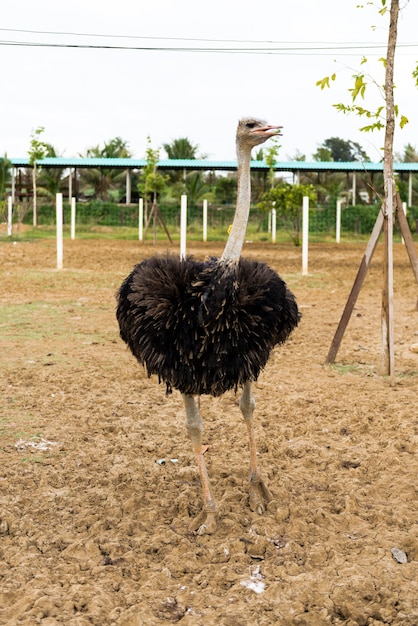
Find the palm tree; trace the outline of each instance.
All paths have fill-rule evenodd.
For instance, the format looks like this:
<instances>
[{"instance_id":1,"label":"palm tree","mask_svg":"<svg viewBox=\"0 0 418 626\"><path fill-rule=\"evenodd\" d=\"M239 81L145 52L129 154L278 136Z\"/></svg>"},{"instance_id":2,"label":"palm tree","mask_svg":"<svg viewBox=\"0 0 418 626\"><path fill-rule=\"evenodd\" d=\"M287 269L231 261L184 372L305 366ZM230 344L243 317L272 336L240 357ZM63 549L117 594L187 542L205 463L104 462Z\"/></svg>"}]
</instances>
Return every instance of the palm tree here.
<instances>
[{"instance_id":1,"label":"palm tree","mask_svg":"<svg viewBox=\"0 0 418 626\"><path fill-rule=\"evenodd\" d=\"M404 162L418 162L418 153L416 147L409 143L405 145L404 149L404 153L400 160Z\"/></svg>"},{"instance_id":2,"label":"palm tree","mask_svg":"<svg viewBox=\"0 0 418 626\"><path fill-rule=\"evenodd\" d=\"M203 176L201 172L191 172L186 178L185 184L186 188L186 192L188 197L188 202L191 207L197 206L198 202L204 199L207 195L209 191L209 187Z\"/></svg>"},{"instance_id":3,"label":"palm tree","mask_svg":"<svg viewBox=\"0 0 418 626\"><path fill-rule=\"evenodd\" d=\"M163 147L169 159L178 160L194 160L198 158L206 158L207 155L197 156L198 145L193 145L188 138L182 137L174 140L170 143L163 144ZM183 183L180 193L188 193L185 173L180 169L175 169L171 170L167 170L167 172L169 179L172 183Z\"/></svg>"},{"instance_id":4,"label":"palm tree","mask_svg":"<svg viewBox=\"0 0 418 626\"><path fill-rule=\"evenodd\" d=\"M5 196L7 186L9 182L10 178L10 171L11 163L8 161L6 153L3 158L0 158L0 200L3 200Z\"/></svg>"},{"instance_id":5,"label":"palm tree","mask_svg":"<svg viewBox=\"0 0 418 626\"><path fill-rule=\"evenodd\" d=\"M83 170L82 182L85 186L87 185L93 188L93 196L103 201L107 200L111 192L123 181L124 174L119 168L104 167L106 168L94 168ZM132 156L128 146L128 142L119 137L115 137L109 141L104 143L103 149L98 145L88 149L85 156L91 158L129 158Z\"/></svg>"},{"instance_id":6,"label":"palm tree","mask_svg":"<svg viewBox=\"0 0 418 626\"><path fill-rule=\"evenodd\" d=\"M64 169L43 167L39 175L38 186L44 191L46 195L52 198L55 198L56 194L60 192L62 184L64 172ZM61 156L51 144L45 144L45 157L57 157Z\"/></svg>"},{"instance_id":7,"label":"palm tree","mask_svg":"<svg viewBox=\"0 0 418 626\"><path fill-rule=\"evenodd\" d=\"M210 189L201 172L192 172L186 175L184 171L180 169L167 170L169 179L173 185L171 192L171 196L185 194L188 196L188 201L190 206L196 206L199 200L203 199ZM187 160L206 159L208 155L197 155L199 145L193 145L187 137L182 137L174 140L170 143L163 144L163 147L169 159L178 160Z\"/></svg>"},{"instance_id":8,"label":"palm tree","mask_svg":"<svg viewBox=\"0 0 418 626\"><path fill-rule=\"evenodd\" d=\"M184 137L173 140L171 143L163 143L163 147L166 152L169 159L185 159L192 160L197 158L196 154L198 149L198 145L193 145L188 138ZM206 158L204 155L200 158Z\"/></svg>"}]
</instances>

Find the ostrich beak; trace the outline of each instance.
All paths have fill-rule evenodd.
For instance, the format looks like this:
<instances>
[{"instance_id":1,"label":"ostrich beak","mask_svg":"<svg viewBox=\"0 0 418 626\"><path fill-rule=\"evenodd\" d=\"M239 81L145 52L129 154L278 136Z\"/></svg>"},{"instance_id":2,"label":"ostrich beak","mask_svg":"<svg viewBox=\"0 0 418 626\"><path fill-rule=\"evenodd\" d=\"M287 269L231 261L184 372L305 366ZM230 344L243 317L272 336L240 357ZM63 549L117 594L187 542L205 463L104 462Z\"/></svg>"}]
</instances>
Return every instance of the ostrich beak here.
<instances>
[{"instance_id":1,"label":"ostrich beak","mask_svg":"<svg viewBox=\"0 0 418 626\"><path fill-rule=\"evenodd\" d=\"M274 136L280 136L281 132L282 126L270 125L268 125L263 127L259 128L254 131L257 134L268 137L268 138Z\"/></svg>"}]
</instances>

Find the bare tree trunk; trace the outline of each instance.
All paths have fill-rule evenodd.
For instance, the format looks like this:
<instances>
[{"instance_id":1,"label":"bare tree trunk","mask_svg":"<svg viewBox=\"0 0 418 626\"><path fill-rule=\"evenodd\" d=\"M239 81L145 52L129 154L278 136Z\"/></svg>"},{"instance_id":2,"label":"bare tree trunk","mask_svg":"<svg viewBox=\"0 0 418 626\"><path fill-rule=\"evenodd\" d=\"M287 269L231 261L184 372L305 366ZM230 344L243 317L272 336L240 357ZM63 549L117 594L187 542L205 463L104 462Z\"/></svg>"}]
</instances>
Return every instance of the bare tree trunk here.
<instances>
[{"instance_id":1,"label":"bare tree trunk","mask_svg":"<svg viewBox=\"0 0 418 626\"><path fill-rule=\"evenodd\" d=\"M384 207L384 244L385 248L384 267L384 281L382 295L382 316L381 320L382 336L382 370L384 374L389 375L391 384L394 382L394 330L393 307L393 220L396 191L393 170L393 147L395 123L395 115L393 89L394 61L397 38L397 27L399 8L399 0L392 0L391 2L385 78L386 121L384 147L384 192L385 196Z\"/></svg>"}]
</instances>

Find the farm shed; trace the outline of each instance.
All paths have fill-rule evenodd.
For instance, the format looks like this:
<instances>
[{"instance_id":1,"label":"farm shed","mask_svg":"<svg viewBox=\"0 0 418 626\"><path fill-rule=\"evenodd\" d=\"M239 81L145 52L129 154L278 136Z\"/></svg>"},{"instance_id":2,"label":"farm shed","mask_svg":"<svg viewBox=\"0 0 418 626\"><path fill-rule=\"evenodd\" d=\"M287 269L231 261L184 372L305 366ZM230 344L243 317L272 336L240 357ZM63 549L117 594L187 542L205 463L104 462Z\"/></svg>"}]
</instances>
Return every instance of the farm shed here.
<instances>
[{"instance_id":1,"label":"farm shed","mask_svg":"<svg viewBox=\"0 0 418 626\"><path fill-rule=\"evenodd\" d=\"M69 196L72 197L72 182L76 177L77 170L84 168L119 168L126 171L126 203L131 204L131 171L144 168L147 163L145 159L123 158L90 158L82 157L76 158L48 157L38 162L39 166L69 170ZM295 181L299 180L300 175L305 172L323 173L332 173L343 172L352 175L353 198L355 197L356 183L356 173L383 173L383 163L353 161L347 162L329 161L276 161L274 168L275 172L287 172L292 174ZM210 171L234 171L238 168L236 161L190 160L183 160L163 159L158 162L158 168L162 170L181 169L185 171L201 170ZM394 172L400 174L408 174L408 205L412 205L412 175L418 173L418 162L396 162L394 166ZM32 167L27 156L26 158L9 158L13 167L12 178L12 197L14 198L16 186L16 178L20 169ZM269 166L263 161L251 161L251 169L256 170L268 170Z\"/></svg>"}]
</instances>

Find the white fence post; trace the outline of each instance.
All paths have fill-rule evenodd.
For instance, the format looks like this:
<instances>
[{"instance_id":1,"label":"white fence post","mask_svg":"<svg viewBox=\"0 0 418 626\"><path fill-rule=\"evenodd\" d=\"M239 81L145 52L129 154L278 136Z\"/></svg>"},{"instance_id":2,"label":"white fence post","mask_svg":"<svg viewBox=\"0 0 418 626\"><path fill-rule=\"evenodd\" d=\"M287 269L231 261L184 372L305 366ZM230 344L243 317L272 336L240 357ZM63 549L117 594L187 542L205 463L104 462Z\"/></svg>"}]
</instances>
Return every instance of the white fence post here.
<instances>
[{"instance_id":1,"label":"white fence post","mask_svg":"<svg viewBox=\"0 0 418 626\"><path fill-rule=\"evenodd\" d=\"M271 229L272 239L272 243L276 243L276 209L273 208L271 211Z\"/></svg>"},{"instance_id":2,"label":"white fence post","mask_svg":"<svg viewBox=\"0 0 418 626\"><path fill-rule=\"evenodd\" d=\"M57 270L63 269L63 202L62 193L56 193L56 228L57 250Z\"/></svg>"},{"instance_id":3,"label":"white fence post","mask_svg":"<svg viewBox=\"0 0 418 626\"><path fill-rule=\"evenodd\" d=\"M138 220L138 237L139 241L143 241L143 198L139 199Z\"/></svg>"},{"instance_id":4,"label":"white fence post","mask_svg":"<svg viewBox=\"0 0 418 626\"><path fill-rule=\"evenodd\" d=\"M203 201L203 241L206 242L207 240L207 218L208 204L206 199L204 200Z\"/></svg>"},{"instance_id":5,"label":"white fence post","mask_svg":"<svg viewBox=\"0 0 418 626\"><path fill-rule=\"evenodd\" d=\"M12 196L8 196L8 212L7 231L7 236L10 237L12 236Z\"/></svg>"},{"instance_id":6,"label":"white fence post","mask_svg":"<svg viewBox=\"0 0 418 626\"><path fill-rule=\"evenodd\" d=\"M180 258L181 260L185 259L186 255L186 243L187 221L187 196L182 194L181 199L181 205L180 228Z\"/></svg>"},{"instance_id":7,"label":"white fence post","mask_svg":"<svg viewBox=\"0 0 418 626\"><path fill-rule=\"evenodd\" d=\"M340 243L341 233L341 200L337 200L336 209L336 243Z\"/></svg>"},{"instance_id":8,"label":"white fence post","mask_svg":"<svg viewBox=\"0 0 418 626\"><path fill-rule=\"evenodd\" d=\"M302 274L307 276L308 272L308 249L309 227L309 198L305 195L303 198L302 229Z\"/></svg>"},{"instance_id":9,"label":"white fence post","mask_svg":"<svg viewBox=\"0 0 418 626\"><path fill-rule=\"evenodd\" d=\"M71 240L75 240L75 231L76 211L76 199L75 197L71 197Z\"/></svg>"}]
</instances>

